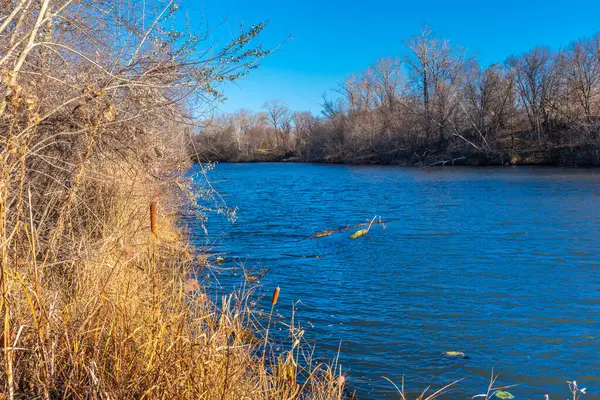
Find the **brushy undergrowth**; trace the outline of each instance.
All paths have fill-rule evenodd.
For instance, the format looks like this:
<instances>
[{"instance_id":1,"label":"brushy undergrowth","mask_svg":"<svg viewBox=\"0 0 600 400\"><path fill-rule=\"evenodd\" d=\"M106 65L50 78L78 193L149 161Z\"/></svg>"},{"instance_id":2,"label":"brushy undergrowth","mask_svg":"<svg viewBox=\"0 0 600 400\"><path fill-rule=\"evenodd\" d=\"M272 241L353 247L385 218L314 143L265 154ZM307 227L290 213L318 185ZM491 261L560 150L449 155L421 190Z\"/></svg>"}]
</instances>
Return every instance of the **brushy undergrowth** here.
<instances>
[{"instance_id":1,"label":"brushy undergrowth","mask_svg":"<svg viewBox=\"0 0 600 400\"><path fill-rule=\"evenodd\" d=\"M234 294L212 303L194 277L203 264L175 225L178 210L200 198L222 210L210 188L195 188L181 176L187 165L186 142L198 114L221 96L218 83L234 80L251 70L269 52L251 44L265 25L260 24L242 29L235 38L219 47L209 44L210 32L191 32L175 1L120 2L108 0L14 0L0 5L0 174L1 350L0 393L10 399L236 399L341 398L344 384L337 367L313 364L310 349L303 350L302 330L290 327L290 345L276 352L268 341L244 294ZM150 203L157 204L156 236L150 230Z\"/></svg>"}]
</instances>

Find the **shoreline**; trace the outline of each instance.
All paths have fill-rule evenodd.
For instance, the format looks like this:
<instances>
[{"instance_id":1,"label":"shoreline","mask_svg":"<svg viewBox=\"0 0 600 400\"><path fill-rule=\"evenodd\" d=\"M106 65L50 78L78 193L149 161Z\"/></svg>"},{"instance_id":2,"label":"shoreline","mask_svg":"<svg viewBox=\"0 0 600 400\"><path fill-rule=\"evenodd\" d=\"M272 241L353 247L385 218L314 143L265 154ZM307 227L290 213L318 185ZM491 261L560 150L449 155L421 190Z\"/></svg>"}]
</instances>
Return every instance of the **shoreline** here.
<instances>
[{"instance_id":1,"label":"shoreline","mask_svg":"<svg viewBox=\"0 0 600 400\"><path fill-rule=\"evenodd\" d=\"M436 163L435 165L421 164L416 164L397 162L354 162L332 161L310 161L298 159L273 159L269 160L265 159L231 160L221 160L217 159L204 161L199 161L196 159L192 159L192 164L203 164L207 163L226 164L303 164L326 165L366 166L381 166L407 168L429 168L452 167L478 168L489 167L505 168L510 167L533 167L562 168L575 169L573 168L594 169L600 168L600 164L591 163L579 164L565 164L544 162L536 163L508 163L504 164L494 163L479 163L475 164L465 163L454 163L450 162L444 163Z\"/></svg>"},{"instance_id":2,"label":"shoreline","mask_svg":"<svg viewBox=\"0 0 600 400\"><path fill-rule=\"evenodd\" d=\"M373 153L369 154L348 153L335 156L310 157L295 150L285 152L261 153L251 152L247 154L232 154L227 156L212 150L206 150L202 153L190 155L190 160L195 163L217 162L238 163L257 163L264 162L351 165L389 165L405 167L426 167L459 166L473 167L486 166L544 166L577 168L582 167L600 167L600 155L597 149L590 145L570 146L561 145L544 148L534 148L506 149L488 152L460 149L431 149L408 152L392 152L384 154Z\"/></svg>"}]
</instances>

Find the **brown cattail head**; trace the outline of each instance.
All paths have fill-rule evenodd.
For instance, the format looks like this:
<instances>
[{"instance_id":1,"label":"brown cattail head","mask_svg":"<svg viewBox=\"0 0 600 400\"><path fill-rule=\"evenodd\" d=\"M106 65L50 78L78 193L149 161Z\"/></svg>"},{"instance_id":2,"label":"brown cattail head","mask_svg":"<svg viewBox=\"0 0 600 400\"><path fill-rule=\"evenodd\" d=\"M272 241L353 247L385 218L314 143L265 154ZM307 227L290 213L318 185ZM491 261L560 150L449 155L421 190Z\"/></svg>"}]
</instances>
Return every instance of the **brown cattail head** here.
<instances>
[{"instance_id":1,"label":"brown cattail head","mask_svg":"<svg viewBox=\"0 0 600 400\"><path fill-rule=\"evenodd\" d=\"M280 291L280 287L276 287L273 293L272 299L271 304L272 302L272 306L275 306L278 300L278 298Z\"/></svg>"},{"instance_id":2,"label":"brown cattail head","mask_svg":"<svg viewBox=\"0 0 600 400\"><path fill-rule=\"evenodd\" d=\"M155 201L152 201L150 207L150 216L151 230L155 237L157 237L157 226L156 222L157 206Z\"/></svg>"}]
</instances>

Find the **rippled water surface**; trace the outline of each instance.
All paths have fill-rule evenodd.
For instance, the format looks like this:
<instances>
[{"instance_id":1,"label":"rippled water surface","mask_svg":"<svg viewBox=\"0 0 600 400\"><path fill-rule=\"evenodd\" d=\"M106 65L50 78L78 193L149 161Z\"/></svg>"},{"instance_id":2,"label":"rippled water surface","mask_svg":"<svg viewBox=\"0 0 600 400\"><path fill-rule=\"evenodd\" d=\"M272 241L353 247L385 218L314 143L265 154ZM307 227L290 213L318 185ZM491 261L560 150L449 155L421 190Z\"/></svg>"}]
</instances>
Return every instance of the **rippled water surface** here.
<instances>
[{"instance_id":1,"label":"rippled water surface","mask_svg":"<svg viewBox=\"0 0 600 400\"><path fill-rule=\"evenodd\" d=\"M559 400L567 397L565 381L575 379L593 393L600 393L600 170L541 168L465 168L413 169L379 166L341 166L294 164L220 164L208 175L229 206L238 206L238 220L233 224L213 215L207 223L215 251L228 252L225 267L239 261L252 268L270 270L261 280L265 293L282 286L278 312L289 317L293 302L299 301L296 318L309 328L309 338L315 340L318 355L334 358L341 341L340 361L350 375L349 382L361 399L398 398L392 385L383 376L399 383L404 375L409 390L421 389L430 384L435 387L463 377L460 388L446 398L462 398L485 391L492 368L501 374L500 383L521 385L510 390L518 398L541 399L547 392ZM385 230L376 225L366 237L350 241L348 232L310 241L306 238L317 231L363 222L377 214L388 222ZM441 354L449 349L465 352L470 359L450 360ZM318 255L323 258L298 258L285 255ZM200 245L204 243L200 235L193 235ZM224 280L225 287L235 281Z\"/></svg>"}]
</instances>

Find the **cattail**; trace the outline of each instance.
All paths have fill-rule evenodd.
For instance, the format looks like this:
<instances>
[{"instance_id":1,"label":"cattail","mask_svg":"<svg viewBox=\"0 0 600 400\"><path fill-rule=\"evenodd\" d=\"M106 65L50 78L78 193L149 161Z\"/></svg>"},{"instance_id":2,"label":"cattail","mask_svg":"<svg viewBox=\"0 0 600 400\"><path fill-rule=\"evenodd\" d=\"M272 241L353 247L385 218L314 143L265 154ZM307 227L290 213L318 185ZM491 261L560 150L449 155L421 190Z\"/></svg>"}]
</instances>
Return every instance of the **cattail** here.
<instances>
[{"instance_id":1,"label":"cattail","mask_svg":"<svg viewBox=\"0 0 600 400\"><path fill-rule=\"evenodd\" d=\"M157 209L156 202L152 200L150 207L151 230L155 237L157 237L157 228L156 219Z\"/></svg>"},{"instance_id":2,"label":"cattail","mask_svg":"<svg viewBox=\"0 0 600 400\"><path fill-rule=\"evenodd\" d=\"M280 288L278 287L276 287L273 293L272 299L271 304L272 302L272 306L275 306L278 300L278 297L280 292Z\"/></svg>"}]
</instances>

